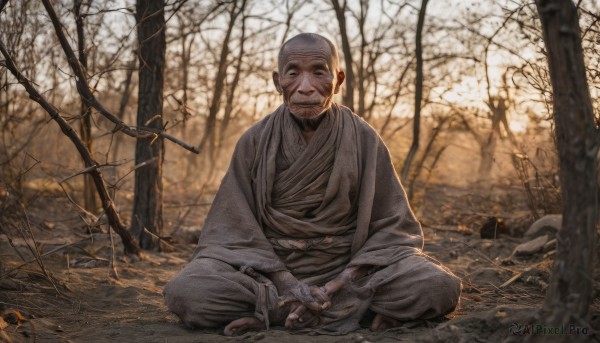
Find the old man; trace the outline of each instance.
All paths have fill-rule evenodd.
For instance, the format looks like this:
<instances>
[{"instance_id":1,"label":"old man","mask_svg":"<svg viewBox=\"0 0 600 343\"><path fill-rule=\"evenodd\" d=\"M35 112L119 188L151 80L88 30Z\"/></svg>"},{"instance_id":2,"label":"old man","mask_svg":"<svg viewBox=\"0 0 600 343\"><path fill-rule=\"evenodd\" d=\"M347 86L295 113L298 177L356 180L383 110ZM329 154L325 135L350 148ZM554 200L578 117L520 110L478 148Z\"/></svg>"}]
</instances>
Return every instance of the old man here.
<instances>
[{"instance_id":1,"label":"old man","mask_svg":"<svg viewBox=\"0 0 600 343\"><path fill-rule=\"evenodd\" d=\"M382 330L409 320L434 318L452 312L458 303L461 286L460 280L436 261L422 253L423 239L421 228L409 206L406 196L391 162L388 150L374 129L347 108L333 103L333 96L340 91L345 75L339 66L337 50L329 40L317 34L300 34L287 41L279 52L277 71L273 72L273 82L285 101L282 106L246 131L237 144L230 165L206 219L197 248L190 263L167 284L164 293L167 306L189 327L223 327L226 335L267 328L272 324L327 334L343 334L359 328L359 322L370 321L371 330Z\"/></svg>"}]
</instances>

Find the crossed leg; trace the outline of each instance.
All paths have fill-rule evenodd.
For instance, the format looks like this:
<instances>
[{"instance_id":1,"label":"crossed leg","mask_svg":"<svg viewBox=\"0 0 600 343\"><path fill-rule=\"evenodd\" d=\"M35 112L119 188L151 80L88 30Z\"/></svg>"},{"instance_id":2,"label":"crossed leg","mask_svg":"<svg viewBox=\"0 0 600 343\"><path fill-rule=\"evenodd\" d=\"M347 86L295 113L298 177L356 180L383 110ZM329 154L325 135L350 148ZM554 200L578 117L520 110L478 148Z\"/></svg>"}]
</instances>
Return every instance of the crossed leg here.
<instances>
[{"instance_id":1,"label":"crossed leg","mask_svg":"<svg viewBox=\"0 0 600 343\"><path fill-rule=\"evenodd\" d=\"M265 330L265 324L257 316L256 303L262 284L228 264L219 260L200 258L192 261L166 286L164 291L165 301L170 311L178 315L185 325L192 328L201 327L217 327L225 325L224 335L238 335L250 330ZM449 313L457 306L460 293L460 280L444 267L424 255L413 255L405 258L366 277L363 283L368 283L370 278L376 278L378 285L369 307L376 314L371 325L371 330L384 330L398 325L402 322L417 319L429 319ZM284 309L269 311L269 318L272 323L280 324L287 314ZM275 304L278 296L276 290L271 286L266 295L270 303ZM332 324L336 320L334 314L328 322ZM336 312L335 298L331 311Z\"/></svg>"},{"instance_id":2,"label":"crossed leg","mask_svg":"<svg viewBox=\"0 0 600 343\"><path fill-rule=\"evenodd\" d=\"M378 277L378 273L390 276L382 281L377 288L371 303L370 309L376 313L370 328L375 331L388 329L399 325L403 322L418 319L432 319L452 312L458 306L461 289L461 281L451 271L429 256L423 254L409 256L396 263L376 272L372 277Z\"/></svg>"}]
</instances>

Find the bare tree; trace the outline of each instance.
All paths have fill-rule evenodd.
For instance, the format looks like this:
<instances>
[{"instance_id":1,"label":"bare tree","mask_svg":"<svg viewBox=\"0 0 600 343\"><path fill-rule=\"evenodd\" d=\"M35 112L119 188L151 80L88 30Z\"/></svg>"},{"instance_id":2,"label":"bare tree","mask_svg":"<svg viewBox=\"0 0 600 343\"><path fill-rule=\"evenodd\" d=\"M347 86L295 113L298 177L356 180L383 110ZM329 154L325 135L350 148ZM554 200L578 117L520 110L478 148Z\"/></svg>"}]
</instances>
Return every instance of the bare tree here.
<instances>
[{"instance_id":1,"label":"bare tree","mask_svg":"<svg viewBox=\"0 0 600 343\"><path fill-rule=\"evenodd\" d=\"M236 1L230 3L229 16L229 20L225 35L222 42L220 56L215 77L215 83L208 115L205 124L204 133L198 149L203 151L208 147L207 152L212 165L213 164L216 144L216 136L217 116L221 106L222 96L225 90L225 78L227 74L228 60L230 52L229 46L232 33L239 15L243 12L246 5L246 0Z\"/></svg>"},{"instance_id":2,"label":"bare tree","mask_svg":"<svg viewBox=\"0 0 600 343\"><path fill-rule=\"evenodd\" d=\"M394 28L398 26L398 19L403 9L407 7L407 3L400 3L380 8L380 13L381 19L376 22L370 21L368 17L371 3L367 0L359 0L359 10L348 9L358 24L359 46L353 51L355 56L358 55L356 66L356 73L354 84L357 94L357 104L356 113L369 121L371 119L380 97L379 91L381 82L378 78L386 73L387 70L377 70L378 60L385 55L390 55L393 47L399 45L404 41L404 37L396 37L386 40ZM406 73L402 71L399 79L403 79ZM402 89L402 80L400 80L398 90ZM385 84L385 88L390 87Z\"/></svg>"},{"instance_id":3,"label":"bare tree","mask_svg":"<svg viewBox=\"0 0 600 343\"><path fill-rule=\"evenodd\" d=\"M422 45L422 35L425 18L426 8L429 0L422 0L417 26L416 41L416 70L415 93L415 107L413 119L413 140L407 156L401 170L401 179L406 180L413 160L419 147L420 123L421 110L423 94L423 68Z\"/></svg>"},{"instance_id":4,"label":"bare tree","mask_svg":"<svg viewBox=\"0 0 600 343\"><path fill-rule=\"evenodd\" d=\"M13 188L17 191L21 190L23 183L22 175L16 159L24 153L46 122L46 118L40 116L37 112L37 107L25 98L19 87L14 85L10 77L10 72L5 68L0 67L0 177L4 182L13 183ZM39 18L26 15L28 11L39 9L40 4L33 1L8 2L0 3L3 7L2 12L3 18L0 22L0 37L4 41L8 51L19 62L26 77L33 78L37 77L36 64L36 51L31 37L42 37L44 32Z\"/></svg>"},{"instance_id":5,"label":"bare tree","mask_svg":"<svg viewBox=\"0 0 600 343\"><path fill-rule=\"evenodd\" d=\"M508 111L512 103L509 87L507 79L509 71L509 68L503 73L502 78L503 85L502 86L503 94L492 95L489 74L489 68L486 55L485 64L485 70L487 89L487 99L485 102L488 108L487 117L491 122L491 128L486 137L478 134L475 130L471 128L471 132L475 137L480 147L480 162L478 172L480 181L488 181L493 167L494 157L498 141L502 136L502 127L513 145L517 147L516 139L512 133L508 121Z\"/></svg>"},{"instance_id":6,"label":"bare tree","mask_svg":"<svg viewBox=\"0 0 600 343\"><path fill-rule=\"evenodd\" d=\"M280 45L283 45L287 39L291 28L291 24L295 14L299 11L301 7L305 5L306 1L296 0L291 0L292 2L289 0L284 0L285 4L286 11L285 28L282 37Z\"/></svg>"},{"instance_id":7,"label":"bare tree","mask_svg":"<svg viewBox=\"0 0 600 343\"><path fill-rule=\"evenodd\" d=\"M166 43L165 26L165 4L163 0L149 1L138 0L136 4L136 18L138 25L138 36L139 82L137 124L159 130L163 129L162 116ZM160 136L148 138L138 138L136 145L135 156L136 165L147 163L144 167L135 169L134 205L131 222L131 232L139 241L140 247L144 249L160 249L160 245L156 237L160 234L163 224L163 195L162 168L164 157L164 141Z\"/></svg>"},{"instance_id":8,"label":"bare tree","mask_svg":"<svg viewBox=\"0 0 600 343\"><path fill-rule=\"evenodd\" d=\"M241 24L238 56L236 58L234 76L228 87L226 102L223 118L219 131L218 143L217 147L219 151L222 148L227 129L232 118L234 107L234 101L239 84L242 71L242 66L244 53L246 30L246 23L247 17L242 14ZM242 6L245 6L245 0L244 0ZM243 12L243 7L241 11Z\"/></svg>"},{"instance_id":9,"label":"bare tree","mask_svg":"<svg viewBox=\"0 0 600 343\"><path fill-rule=\"evenodd\" d=\"M75 17L77 36L78 56L79 62L84 70L87 71L88 67L86 47L86 40L84 28L84 19L82 11L83 0L75 0L73 10ZM91 107L83 101L81 101L80 110L81 121L80 124L81 138L90 154L93 154L93 140L91 134ZM83 177L84 183L83 187L84 199L84 208L89 211L93 212L97 209L96 196L92 176L88 174L84 174ZM92 0L87 3L88 8L91 4Z\"/></svg>"},{"instance_id":10,"label":"bare tree","mask_svg":"<svg viewBox=\"0 0 600 343\"><path fill-rule=\"evenodd\" d=\"M128 62L125 73L125 78L121 84L122 92L116 117L123 121L125 115L126 109L131 97L132 89L132 82L133 74L136 68L137 58L135 58ZM114 161L118 160L119 153L121 145L121 135L117 135L113 137L113 138L112 159Z\"/></svg>"},{"instance_id":11,"label":"bare tree","mask_svg":"<svg viewBox=\"0 0 600 343\"><path fill-rule=\"evenodd\" d=\"M75 131L61 115L59 110L42 96L22 73L17 68L13 60L8 51L2 42L0 42L0 52L5 58L4 62L7 68L25 89L32 99L43 107L54 121L58 124L63 133L69 138L77 149L81 157L84 161L87 167L81 173L90 173L92 176L109 222L112 228L119 234L122 239L125 252L139 255L140 251L136 240L127 230L119 215L114 203L111 198L99 168L99 164L94 160L82 141ZM50 15L56 16L48 2L44 2Z\"/></svg>"},{"instance_id":12,"label":"bare tree","mask_svg":"<svg viewBox=\"0 0 600 343\"><path fill-rule=\"evenodd\" d=\"M536 0L536 5L542 24L552 87L554 118L556 129L556 136L560 159L560 176L563 198L563 228L558 233L558 245L552 277L545 299L542 315L548 325L560 327L572 324L589 327L589 307L592 302L593 282L592 272L598 214L597 171L598 131L595 126L591 99L586 77L585 65L582 50L577 10L572 0ZM562 342L573 341L573 336L555 337Z\"/></svg>"}]
</instances>

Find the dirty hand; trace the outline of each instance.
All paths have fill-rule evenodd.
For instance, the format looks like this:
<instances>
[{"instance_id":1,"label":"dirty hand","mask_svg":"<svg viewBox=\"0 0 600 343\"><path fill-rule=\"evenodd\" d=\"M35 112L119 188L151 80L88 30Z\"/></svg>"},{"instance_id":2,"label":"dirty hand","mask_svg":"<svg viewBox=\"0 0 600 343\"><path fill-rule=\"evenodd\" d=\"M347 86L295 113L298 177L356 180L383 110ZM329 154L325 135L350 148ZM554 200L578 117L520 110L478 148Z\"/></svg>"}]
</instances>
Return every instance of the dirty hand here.
<instances>
[{"instance_id":1,"label":"dirty hand","mask_svg":"<svg viewBox=\"0 0 600 343\"><path fill-rule=\"evenodd\" d=\"M286 328L291 328L295 326L296 322L306 324L313 321L319 313L330 308L331 304L330 298L322 287L310 287L306 284L298 280L288 271L281 271L269 275L282 297L278 304L280 308L289 304L290 310L286 319L285 324Z\"/></svg>"}]
</instances>

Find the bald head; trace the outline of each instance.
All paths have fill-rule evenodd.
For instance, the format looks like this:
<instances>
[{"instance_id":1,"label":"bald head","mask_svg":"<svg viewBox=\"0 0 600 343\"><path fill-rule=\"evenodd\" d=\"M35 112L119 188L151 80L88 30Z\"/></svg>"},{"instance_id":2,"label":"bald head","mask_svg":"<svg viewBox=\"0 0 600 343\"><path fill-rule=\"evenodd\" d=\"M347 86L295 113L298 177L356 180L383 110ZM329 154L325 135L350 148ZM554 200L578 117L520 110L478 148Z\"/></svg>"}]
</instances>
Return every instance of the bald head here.
<instances>
[{"instance_id":1,"label":"bald head","mask_svg":"<svg viewBox=\"0 0 600 343\"><path fill-rule=\"evenodd\" d=\"M278 60L278 70L273 72L273 80L277 90L283 95L285 103L293 115L302 119L315 119L331 107L333 95L339 92L345 77L344 71L340 70L337 51L334 45L326 38L317 34L303 33L292 38L284 43L279 53Z\"/></svg>"},{"instance_id":2,"label":"bald head","mask_svg":"<svg viewBox=\"0 0 600 343\"><path fill-rule=\"evenodd\" d=\"M301 33L286 41L281 48L278 55L278 69L281 73L282 66L283 68L285 58L291 46L303 46L322 47L331 56L334 69L339 70L339 58L337 50L334 44L328 39L318 34L312 33Z\"/></svg>"}]
</instances>

